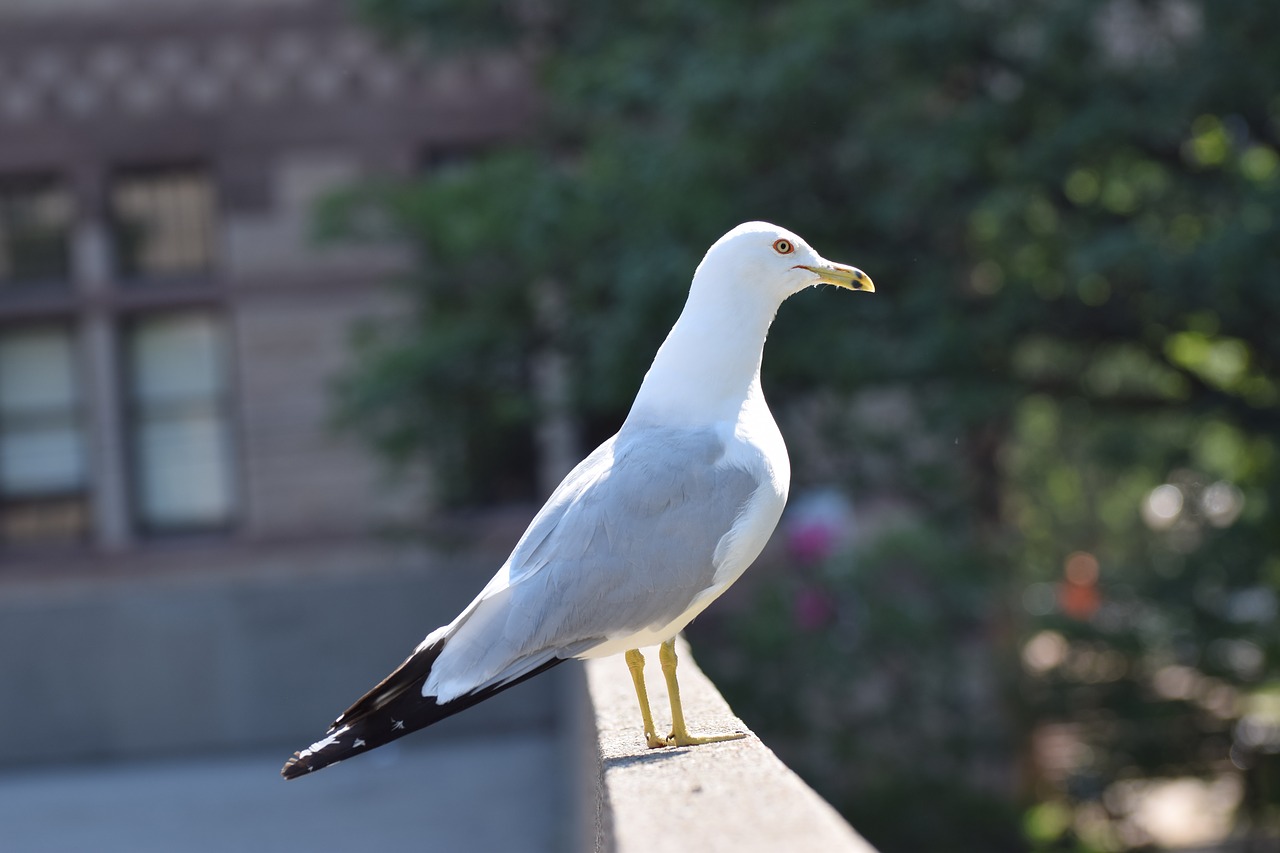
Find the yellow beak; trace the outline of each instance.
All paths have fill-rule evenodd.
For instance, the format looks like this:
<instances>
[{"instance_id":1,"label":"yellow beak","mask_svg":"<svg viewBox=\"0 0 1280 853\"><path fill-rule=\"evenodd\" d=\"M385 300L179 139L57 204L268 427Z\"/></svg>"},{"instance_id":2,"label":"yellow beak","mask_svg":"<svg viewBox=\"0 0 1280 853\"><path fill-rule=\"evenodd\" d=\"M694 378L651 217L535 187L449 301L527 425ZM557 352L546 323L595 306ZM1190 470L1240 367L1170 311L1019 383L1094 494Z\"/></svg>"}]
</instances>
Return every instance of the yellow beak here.
<instances>
[{"instance_id":1,"label":"yellow beak","mask_svg":"<svg viewBox=\"0 0 1280 853\"><path fill-rule=\"evenodd\" d=\"M797 267L811 272L818 276L820 282L855 291L875 292L875 288L871 278L855 267L824 261L817 265L797 265Z\"/></svg>"}]
</instances>

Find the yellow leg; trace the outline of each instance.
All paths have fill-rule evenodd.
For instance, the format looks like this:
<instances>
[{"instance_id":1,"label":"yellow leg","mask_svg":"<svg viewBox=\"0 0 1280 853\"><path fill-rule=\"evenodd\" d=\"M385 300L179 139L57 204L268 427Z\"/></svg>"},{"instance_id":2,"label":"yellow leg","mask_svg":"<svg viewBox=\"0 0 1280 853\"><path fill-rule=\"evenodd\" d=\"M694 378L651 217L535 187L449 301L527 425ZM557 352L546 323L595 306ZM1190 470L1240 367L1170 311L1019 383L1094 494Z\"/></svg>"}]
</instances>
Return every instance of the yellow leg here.
<instances>
[{"instance_id":1,"label":"yellow leg","mask_svg":"<svg viewBox=\"0 0 1280 853\"><path fill-rule=\"evenodd\" d=\"M642 716L646 741L648 748L656 748L669 745L667 740L657 737L651 714L643 673L644 659L638 649L633 649L625 652L625 659L633 681Z\"/></svg>"},{"instance_id":2,"label":"yellow leg","mask_svg":"<svg viewBox=\"0 0 1280 853\"><path fill-rule=\"evenodd\" d=\"M724 735L700 737L691 736L686 729L676 674L678 660L675 651L675 640L673 638L661 644L659 654L662 669L667 683L673 722L672 731L665 743L671 746L687 746L745 738L743 733Z\"/></svg>"}]
</instances>

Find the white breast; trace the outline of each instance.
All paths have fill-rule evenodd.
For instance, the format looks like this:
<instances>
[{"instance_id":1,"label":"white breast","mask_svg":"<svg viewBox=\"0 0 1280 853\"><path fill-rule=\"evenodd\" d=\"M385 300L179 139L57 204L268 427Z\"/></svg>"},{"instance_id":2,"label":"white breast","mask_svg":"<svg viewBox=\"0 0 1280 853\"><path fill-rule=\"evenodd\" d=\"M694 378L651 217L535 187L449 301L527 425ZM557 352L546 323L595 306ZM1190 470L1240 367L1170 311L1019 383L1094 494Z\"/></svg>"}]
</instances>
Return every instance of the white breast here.
<instances>
[{"instance_id":1,"label":"white breast","mask_svg":"<svg viewBox=\"0 0 1280 853\"><path fill-rule=\"evenodd\" d=\"M715 570L713 584L692 600L687 608L673 621L624 637L617 637L582 654L583 658L603 657L633 648L649 646L665 641L680 631L739 578L760 554L776 527L785 506L789 487L790 465L784 441L765 403L757 382L735 424L726 426L724 439L726 446L724 464L748 470L760 484L729 531L721 539L714 554Z\"/></svg>"}]
</instances>

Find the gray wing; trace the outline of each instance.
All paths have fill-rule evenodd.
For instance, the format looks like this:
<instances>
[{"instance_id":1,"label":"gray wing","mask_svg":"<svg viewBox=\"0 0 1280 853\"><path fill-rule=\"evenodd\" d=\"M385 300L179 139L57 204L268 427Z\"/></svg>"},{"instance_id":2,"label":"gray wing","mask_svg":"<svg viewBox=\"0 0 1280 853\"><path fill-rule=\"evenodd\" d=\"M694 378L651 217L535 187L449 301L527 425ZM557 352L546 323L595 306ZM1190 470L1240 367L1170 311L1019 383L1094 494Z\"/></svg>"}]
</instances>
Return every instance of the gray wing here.
<instances>
[{"instance_id":1,"label":"gray wing","mask_svg":"<svg viewBox=\"0 0 1280 853\"><path fill-rule=\"evenodd\" d=\"M512 554L506 586L491 584L451 633L427 687L442 698L513 678L553 658L580 654L605 639L667 624L683 613L696 596L713 585L715 549L759 486L757 475L724 462L724 445L713 431L648 427L626 430L602 445L567 477L536 518Z\"/></svg>"}]
</instances>

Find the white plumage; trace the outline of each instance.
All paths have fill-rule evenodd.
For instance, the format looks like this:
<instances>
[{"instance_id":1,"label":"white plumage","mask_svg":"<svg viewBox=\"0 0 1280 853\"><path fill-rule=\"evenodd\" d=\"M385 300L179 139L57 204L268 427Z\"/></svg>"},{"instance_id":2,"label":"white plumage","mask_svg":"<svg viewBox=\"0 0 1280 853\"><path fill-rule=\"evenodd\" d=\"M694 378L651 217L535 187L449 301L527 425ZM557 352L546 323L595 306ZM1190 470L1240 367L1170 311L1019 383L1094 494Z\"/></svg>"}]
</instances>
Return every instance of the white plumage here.
<instances>
[{"instance_id":1,"label":"white plumage","mask_svg":"<svg viewBox=\"0 0 1280 853\"><path fill-rule=\"evenodd\" d=\"M766 334L782 301L797 291L824 282L855 290L874 290L861 271L824 260L796 235L764 222L740 225L714 243L697 269L684 310L656 355L621 430L578 465L557 488L494 577L454 621L431 632L400 667L338 718L324 738L291 758L282 772L289 779L370 749L458 711L566 659L606 656L668 641L744 572L763 549L785 505L791 471L785 445L760 389L760 366ZM654 735L641 680L637 681L650 746L668 743ZM677 698L672 703L678 731L684 731ZM674 655L668 678L674 684Z\"/></svg>"}]
</instances>

